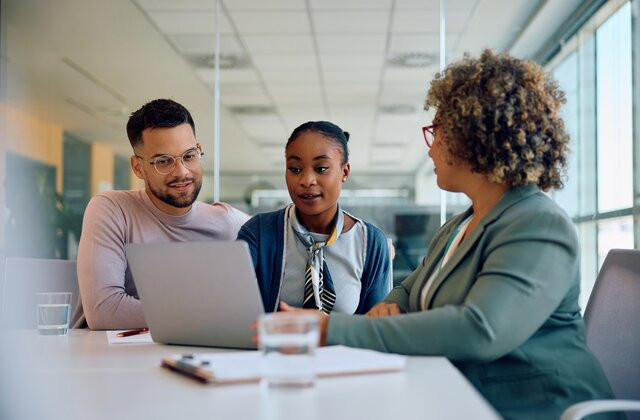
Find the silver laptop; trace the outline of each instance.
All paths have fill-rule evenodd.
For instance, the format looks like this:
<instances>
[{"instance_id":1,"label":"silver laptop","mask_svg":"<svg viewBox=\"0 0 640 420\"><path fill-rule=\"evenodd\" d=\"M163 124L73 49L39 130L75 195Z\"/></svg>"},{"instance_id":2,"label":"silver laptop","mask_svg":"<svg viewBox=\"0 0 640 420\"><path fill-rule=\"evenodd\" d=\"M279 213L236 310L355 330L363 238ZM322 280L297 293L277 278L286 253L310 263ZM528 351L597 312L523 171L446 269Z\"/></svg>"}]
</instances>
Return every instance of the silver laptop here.
<instances>
[{"instance_id":1,"label":"silver laptop","mask_svg":"<svg viewBox=\"0 0 640 420\"><path fill-rule=\"evenodd\" d=\"M247 244L242 241L214 241L210 242L179 242L148 244L129 244L125 247L127 259L153 340L159 343L238 348L257 348L250 338L256 333L248 327L264 310Z\"/></svg>"}]
</instances>

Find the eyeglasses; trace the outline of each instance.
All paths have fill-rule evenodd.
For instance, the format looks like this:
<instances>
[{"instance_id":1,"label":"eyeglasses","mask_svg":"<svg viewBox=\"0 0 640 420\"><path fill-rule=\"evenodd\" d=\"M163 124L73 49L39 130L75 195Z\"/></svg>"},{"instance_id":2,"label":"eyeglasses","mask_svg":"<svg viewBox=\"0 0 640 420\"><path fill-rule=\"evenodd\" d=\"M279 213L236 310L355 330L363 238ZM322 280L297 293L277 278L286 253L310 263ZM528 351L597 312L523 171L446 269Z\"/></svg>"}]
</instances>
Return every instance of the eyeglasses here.
<instances>
[{"instance_id":1,"label":"eyeglasses","mask_svg":"<svg viewBox=\"0 0 640 420\"><path fill-rule=\"evenodd\" d=\"M175 168L177 159L181 160L183 166L189 169L196 169L199 167L201 158L204 154L198 145L198 147L190 149L185 152L180 156L164 155L157 156L147 161L152 165L159 174L164 175L171 173ZM136 155L140 160L145 160L143 157Z\"/></svg>"},{"instance_id":2,"label":"eyeglasses","mask_svg":"<svg viewBox=\"0 0 640 420\"><path fill-rule=\"evenodd\" d=\"M422 127L422 129L425 141L428 147L431 148L432 145L435 138L435 129L440 125L438 124L433 124L431 125Z\"/></svg>"}]
</instances>

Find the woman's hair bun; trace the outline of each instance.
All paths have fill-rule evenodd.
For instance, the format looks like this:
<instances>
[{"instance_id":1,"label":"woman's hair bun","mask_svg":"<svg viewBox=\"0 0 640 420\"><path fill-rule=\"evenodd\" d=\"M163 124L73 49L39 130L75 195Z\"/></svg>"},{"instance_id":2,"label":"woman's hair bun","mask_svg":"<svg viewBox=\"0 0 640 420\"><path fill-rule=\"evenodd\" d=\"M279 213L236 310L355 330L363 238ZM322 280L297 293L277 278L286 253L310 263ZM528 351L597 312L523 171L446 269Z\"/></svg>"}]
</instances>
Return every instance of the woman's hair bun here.
<instances>
[{"instance_id":1,"label":"woman's hair bun","mask_svg":"<svg viewBox=\"0 0 640 420\"><path fill-rule=\"evenodd\" d=\"M348 141L350 137L350 136L349 132L345 131L343 131L344 135L346 139L346 141Z\"/></svg>"}]
</instances>

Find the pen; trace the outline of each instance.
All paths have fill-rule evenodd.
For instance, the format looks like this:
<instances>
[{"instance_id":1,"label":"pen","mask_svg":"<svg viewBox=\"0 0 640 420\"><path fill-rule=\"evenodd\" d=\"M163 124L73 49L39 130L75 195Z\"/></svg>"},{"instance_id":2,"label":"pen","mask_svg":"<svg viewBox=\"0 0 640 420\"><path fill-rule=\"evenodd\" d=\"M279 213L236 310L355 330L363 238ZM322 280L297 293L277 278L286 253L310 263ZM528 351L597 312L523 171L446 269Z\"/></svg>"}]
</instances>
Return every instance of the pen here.
<instances>
[{"instance_id":1,"label":"pen","mask_svg":"<svg viewBox=\"0 0 640 420\"><path fill-rule=\"evenodd\" d=\"M134 335L147 333L149 331L148 328L140 328L142 329L137 329L125 331L116 334L117 337L126 337Z\"/></svg>"}]
</instances>

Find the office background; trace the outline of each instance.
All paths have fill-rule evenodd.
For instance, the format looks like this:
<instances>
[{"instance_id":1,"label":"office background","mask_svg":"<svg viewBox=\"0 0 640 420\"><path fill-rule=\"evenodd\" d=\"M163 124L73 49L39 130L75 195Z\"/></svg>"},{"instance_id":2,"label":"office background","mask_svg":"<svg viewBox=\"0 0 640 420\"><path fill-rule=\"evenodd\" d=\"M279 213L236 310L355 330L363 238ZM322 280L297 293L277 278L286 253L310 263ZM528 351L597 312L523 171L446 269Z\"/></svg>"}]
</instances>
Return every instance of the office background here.
<instances>
[{"instance_id":1,"label":"office background","mask_svg":"<svg viewBox=\"0 0 640 420\"><path fill-rule=\"evenodd\" d=\"M216 0L0 0L0 255L75 259L83 211L90 197L104 190L143 187L129 169L130 148L124 128L129 114L151 99L168 96L184 104L194 115L198 140L203 144L205 176L200 200L214 200L214 98L216 35L219 31L220 106L219 198L251 214L278 208L289 202L284 179L284 145L292 129L309 120L329 119L350 133L352 173L340 199L345 208L381 227L395 243L394 277L399 281L418 264L434 231L440 225L441 201L444 196L448 216L469 204L464 196L439 193L420 128L434 117L422 108L429 81L438 70L441 52L448 63L488 47L537 61L555 76L568 97L563 114L573 142L566 188L552 195L575 221L582 247L583 307L608 249L638 247L640 236L638 218L640 169L638 165L638 48L637 33L639 0L443 0L443 14L438 0L221 0L216 22ZM444 49L440 39L441 15L444 22Z\"/></svg>"}]
</instances>

